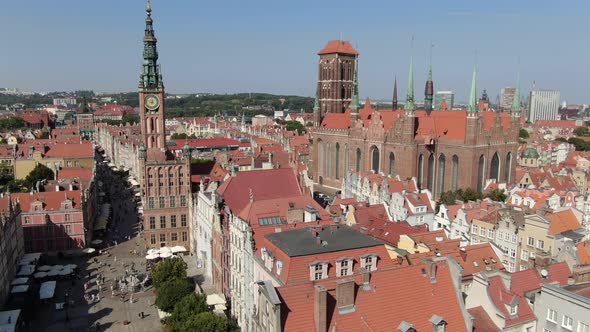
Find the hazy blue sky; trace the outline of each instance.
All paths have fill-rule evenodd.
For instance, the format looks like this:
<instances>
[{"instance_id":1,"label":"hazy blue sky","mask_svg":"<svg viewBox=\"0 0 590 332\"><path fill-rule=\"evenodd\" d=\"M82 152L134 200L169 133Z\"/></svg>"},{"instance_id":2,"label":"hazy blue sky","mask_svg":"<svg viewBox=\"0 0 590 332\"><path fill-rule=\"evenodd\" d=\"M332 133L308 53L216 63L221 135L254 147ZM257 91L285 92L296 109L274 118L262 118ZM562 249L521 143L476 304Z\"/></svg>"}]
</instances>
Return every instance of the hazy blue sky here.
<instances>
[{"instance_id":1,"label":"hazy blue sky","mask_svg":"<svg viewBox=\"0 0 590 332\"><path fill-rule=\"evenodd\" d=\"M273 0L229 1L152 0L153 14L165 84L168 92L246 92L253 91L305 95L313 95L317 76L317 53L328 40L342 37L357 45L360 54L360 97L390 98L394 74L398 77L400 98L406 92L411 35L415 35L414 48L416 92L421 101L428 62L429 44L434 43L433 60L435 90L452 89L462 101L468 93L476 48L478 52L478 95L485 87L493 100L502 86L514 84L519 58L523 95L536 80L537 87L559 89L567 102L590 102L588 78L590 73L589 0L565 1L526 0L512 1L435 0L427 1ZM0 53L0 86L43 91L89 89L100 91L132 91L136 89L141 61L145 0L0 0L0 29L2 33Z\"/></svg>"}]
</instances>

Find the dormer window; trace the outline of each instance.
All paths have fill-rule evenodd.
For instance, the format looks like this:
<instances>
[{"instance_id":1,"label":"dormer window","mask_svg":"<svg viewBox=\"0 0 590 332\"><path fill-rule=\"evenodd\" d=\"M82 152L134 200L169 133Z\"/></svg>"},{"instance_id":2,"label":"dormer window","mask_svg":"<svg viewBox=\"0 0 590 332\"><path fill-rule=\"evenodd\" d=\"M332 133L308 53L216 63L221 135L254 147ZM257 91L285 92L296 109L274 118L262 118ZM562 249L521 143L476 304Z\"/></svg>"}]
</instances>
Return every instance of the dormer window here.
<instances>
[{"instance_id":1,"label":"dormer window","mask_svg":"<svg viewBox=\"0 0 590 332\"><path fill-rule=\"evenodd\" d=\"M336 275L337 277L353 275L353 258L347 257L344 258L340 258L336 260L336 270L337 268Z\"/></svg>"},{"instance_id":2,"label":"dormer window","mask_svg":"<svg viewBox=\"0 0 590 332\"><path fill-rule=\"evenodd\" d=\"M311 281L324 279L328 277L328 262L325 262L315 261L309 264L310 271L310 279Z\"/></svg>"},{"instance_id":3,"label":"dormer window","mask_svg":"<svg viewBox=\"0 0 590 332\"><path fill-rule=\"evenodd\" d=\"M444 332L446 329L447 322L441 317L435 314L431 317L430 322L432 324L434 332Z\"/></svg>"},{"instance_id":4,"label":"dormer window","mask_svg":"<svg viewBox=\"0 0 590 332\"><path fill-rule=\"evenodd\" d=\"M377 270L377 255L373 254L368 254L360 257L361 267L361 268L365 268L368 272L372 271Z\"/></svg>"}]
</instances>

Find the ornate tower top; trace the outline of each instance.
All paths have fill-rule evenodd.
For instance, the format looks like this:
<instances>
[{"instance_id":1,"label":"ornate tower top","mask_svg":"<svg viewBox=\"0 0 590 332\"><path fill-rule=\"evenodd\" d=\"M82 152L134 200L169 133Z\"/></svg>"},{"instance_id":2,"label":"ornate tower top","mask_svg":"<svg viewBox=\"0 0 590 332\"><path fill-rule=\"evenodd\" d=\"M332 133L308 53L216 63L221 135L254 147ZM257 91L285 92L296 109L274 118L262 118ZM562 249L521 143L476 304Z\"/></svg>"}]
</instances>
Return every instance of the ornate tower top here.
<instances>
[{"instance_id":1,"label":"ornate tower top","mask_svg":"<svg viewBox=\"0 0 590 332\"><path fill-rule=\"evenodd\" d=\"M352 93L351 99L350 108L353 112L357 111L359 107L359 101L358 80L358 57L355 63L355 67L353 80Z\"/></svg>"},{"instance_id":2,"label":"ornate tower top","mask_svg":"<svg viewBox=\"0 0 590 332\"><path fill-rule=\"evenodd\" d=\"M476 113L478 110L478 106L476 92L477 91L476 86L476 67L474 67L472 79L471 89L470 94L467 110L468 113Z\"/></svg>"},{"instance_id":3,"label":"ornate tower top","mask_svg":"<svg viewBox=\"0 0 590 332\"><path fill-rule=\"evenodd\" d=\"M140 78L140 87L148 88L153 87L162 87L162 79L159 66L157 63L158 58L157 45L157 39L156 39L153 27L153 20L151 16L152 9L150 0L147 0L146 8L146 12L144 40L143 61L143 69Z\"/></svg>"},{"instance_id":4,"label":"ornate tower top","mask_svg":"<svg viewBox=\"0 0 590 332\"><path fill-rule=\"evenodd\" d=\"M398 103L397 86L397 79L395 76L394 81L393 95L392 104L392 110L396 110L398 107Z\"/></svg>"},{"instance_id":5,"label":"ornate tower top","mask_svg":"<svg viewBox=\"0 0 590 332\"><path fill-rule=\"evenodd\" d=\"M406 112L412 112L415 110L414 97L414 89L413 68L413 56L411 59L409 71L408 87L406 99L405 108Z\"/></svg>"},{"instance_id":6,"label":"ornate tower top","mask_svg":"<svg viewBox=\"0 0 590 332\"><path fill-rule=\"evenodd\" d=\"M514 93L513 102L511 108L511 113L516 114L517 114L521 111L520 94L520 75L518 72L517 76L517 80L515 89Z\"/></svg>"}]
</instances>

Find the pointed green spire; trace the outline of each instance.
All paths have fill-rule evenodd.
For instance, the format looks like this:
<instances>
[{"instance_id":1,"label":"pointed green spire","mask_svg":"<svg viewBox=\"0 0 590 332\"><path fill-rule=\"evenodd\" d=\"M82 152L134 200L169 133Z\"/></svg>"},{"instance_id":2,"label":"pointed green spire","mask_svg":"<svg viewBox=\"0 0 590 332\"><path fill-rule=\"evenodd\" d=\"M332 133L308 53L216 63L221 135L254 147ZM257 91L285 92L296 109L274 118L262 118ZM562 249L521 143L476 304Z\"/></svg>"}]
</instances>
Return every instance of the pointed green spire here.
<instances>
[{"instance_id":1,"label":"pointed green spire","mask_svg":"<svg viewBox=\"0 0 590 332\"><path fill-rule=\"evenodd\" d=\"M405 110L407 111L411 111L415 110L414 97L414 89L413 68L413 56L411 59L409 72L408 87L405 106Z\"/></svg>"},{"instance_id":2,"label":"pointed green spire","mask_svg":"<svg viewBox=\"0 0 590 332\"><path fill-rule=\"evenodd\" d=\"M316 92L315 97L313 109L314 111L319 110L319 84L317 88L316 87Z\"/></svg>"},{"instance_id":3,"label":"pointed green spire","mask_svg":"<svg viewBox=\"0 0 590 332\"><path fill-rule=\"evenodd\" d=\"M351 100L350 107L351 110L356 111L359 109L359 101L358 80L358 56L355 61L355 68L353 80L353 87Z\"/></svg>"},{"instance_id":4,"label":"pointed green spire","mask_svg":"<svg viewBox=\"0 0 590 332\"><path fill-rule=\"evenodd\" d=\"M518 72L517 76L517 80L515 89L513 101L511 109L514 112L519 112L521 108L520 99L520 75Z\"/></svg>"},{"instance_id":5,"label":"pointed green spire","mask_svg":"<svg viewBox=\"0 0 590 332\"><path fill-rule=\"evenodd\" d=\"M477 100L476 89L476 67L474 67L474 69L472 79L471 89L468 106L467 107L467 111L471 113L479 111L478 110Z\"/></svg>"}]
</instances>

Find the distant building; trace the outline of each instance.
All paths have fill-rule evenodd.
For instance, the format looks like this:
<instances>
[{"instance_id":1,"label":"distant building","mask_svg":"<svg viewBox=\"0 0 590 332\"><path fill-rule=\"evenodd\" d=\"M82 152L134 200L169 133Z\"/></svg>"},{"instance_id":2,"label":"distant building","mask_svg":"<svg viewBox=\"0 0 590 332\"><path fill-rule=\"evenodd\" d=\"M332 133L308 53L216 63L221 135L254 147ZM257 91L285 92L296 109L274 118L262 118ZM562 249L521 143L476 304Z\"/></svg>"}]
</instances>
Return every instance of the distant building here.
<instances>
[{"instance_id":1,"label":"distant building","mask_svg":"<svg viewBox=\"0 0 590 332\"><path fill-rule=\"evenodd\" d=\"M446 108L447 110L451 110L454 106L454 92L450 91L437 91L434 97L434 109L439 110L441 109L441 102L444 100L447 106Z\"/></svg>"},{"instance_id":2,"label":"distant building","mask_svg":"<svg viewBox=\"0 0 590 332\"><path fill-rule=\"evenodd\" d=\"M501 89L500 94L500 110L503 111L509 111L511 108L514 98L515 88L511 87L505 87Z\"/></svg>"},{"instance_id":3,"label":"distant building","mask_svg":"<svg viewBox=\"0 0 590 332\"><path fill-rule=\"evenodd\" d=\"M72 105L76 105L77 103L77 102L76 98L54 98L53 100L53 104L56 105L61 105L65 106Z\"/></svg>"},{"instance_id":4,"label":"distant building","mask_svg":"<svg viewBox=\"0 0 590 332\"><path fill-rule=\"evenodd\" d=\"M534 122L537 120L555 120L560 118L558 114L560 103L560 91L554 90L532 90L530 96L530 102L529 113L527 119L530 122Z\"/></svg>"},{"instance_id":5,"label":"distant building","mask_svg":"<svg viewBox=\"0 0 590 332\"><path fill-rule=\"evenodd\" d=\"M252 126L262 126L267 125L270 121L271 123L271 119L267 116L259 114L259 115L254 116L252 119Z\"/></svg>"}]
</instances>

